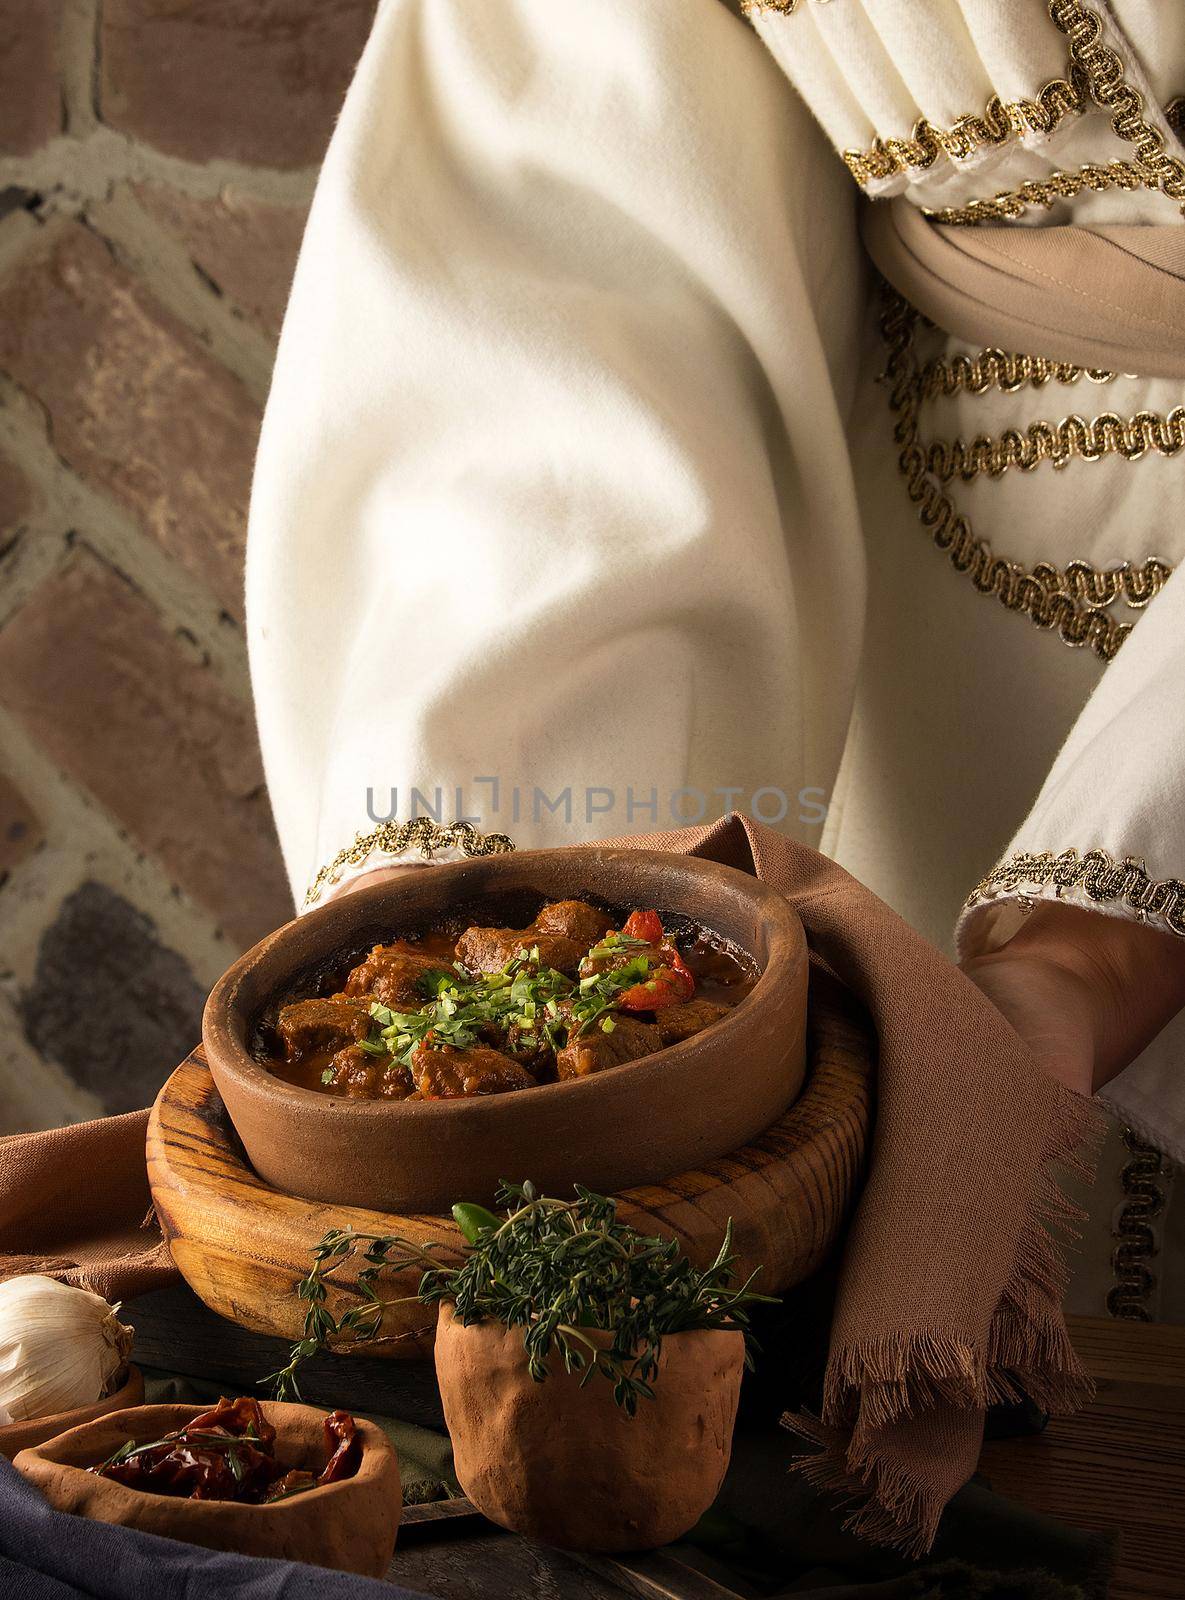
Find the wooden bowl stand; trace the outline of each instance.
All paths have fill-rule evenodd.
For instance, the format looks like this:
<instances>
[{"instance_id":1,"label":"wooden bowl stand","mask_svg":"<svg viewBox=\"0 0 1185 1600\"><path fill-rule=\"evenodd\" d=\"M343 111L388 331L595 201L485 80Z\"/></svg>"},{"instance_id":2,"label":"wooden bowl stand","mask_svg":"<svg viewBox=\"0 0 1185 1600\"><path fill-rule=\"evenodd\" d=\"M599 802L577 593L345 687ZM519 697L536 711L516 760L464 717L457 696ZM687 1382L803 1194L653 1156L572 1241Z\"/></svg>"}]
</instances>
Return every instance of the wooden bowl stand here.
<instances>
[{"instance_id":1,"label":"wooden bowl stand","mask_svg":"<svg viewBox=\"0 0 1185 1600\"><path fill-rule=\"evenodd\" d=\"M851 1209L866 1149L872 1120L874 1045L867 1025L832 981L812 974L808 1031L808 1074L803 1093L789 1111L756 1141L720 1160L657 1185L629 1189L619 1196L621 1219L644 1232L678 1238L691 1260L706 1266L716 1254L728 1219L732 1218L740 1276L761 1265L758 1289L780 1294L813 1273L830 1252ZM450 1216L403 1216L301 1199L264 1185L248 1164L199 1048L169 1077L154 1106L147 1135L147 1169L157 1215L179 1271L207 1306L242 1327L287 1339L299 1338L305 1310L294 1289L311 1265L311 1249L331 1227L403 1237L417 1244L437 1243L455 1260L463 1240ZM415 1302L387 1310L381 1336L358 1347L359 1353L393 1359L423 1359L432 1353L436 1312ZM360 1301L356 1275L363 1262L350 1260L328 1276L334 1314ZM395 1279L389 1295L415 1295L417 1271Z\"/></svg>"}]
</instances>

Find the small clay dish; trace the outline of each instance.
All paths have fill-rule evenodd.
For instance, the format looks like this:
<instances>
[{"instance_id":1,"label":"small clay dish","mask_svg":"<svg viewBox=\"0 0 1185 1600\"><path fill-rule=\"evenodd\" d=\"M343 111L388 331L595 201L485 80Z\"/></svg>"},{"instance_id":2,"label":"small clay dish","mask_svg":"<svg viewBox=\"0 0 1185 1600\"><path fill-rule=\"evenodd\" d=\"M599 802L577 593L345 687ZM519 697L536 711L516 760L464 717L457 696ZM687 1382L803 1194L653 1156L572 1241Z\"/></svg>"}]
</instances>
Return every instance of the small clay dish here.
<instances>
[{"instance_id":1,"label":"small clay dish","mask_svg":"<svg viewBox=\"0 0 1185 1600\"><path fill-rule=\"evenodd\" d=\"M360 1465L355 1476L308 1490L268 1506L175 1498L134 1489L84 1470L109 1458L128 1438L146 1444L177 1428L209 1407L176 1404L137 1406L74 1428L38 1446L21 1451L13 1464L58 1510L218 1550L302 1562L373 1577L385 1575L393 1553L401 1511L401 1489L397 1459L384 1433L372 1423L356 1420L363 1447ZM277 1430L276 1455L288 1468L319 1472L326 1460L322 1411L304 1405L264 1403L261 1410Z\"/></svg>"},{"instance_id":2,"label":"small clay dish","mask_svg":"<svg viewBox=\"0 0 1185 1600\"><path fill-rule=\"evenodd\" d=\"M215 986L204 1011L203 1040L207 1062L247 1156L263 1181L291 1195L400 1213L440 1212L461 1199L491 1204L500 1179L530 1179L545 1192L566 1194L575 1180L606 1194L693 1170L753 1140L784 1113L801 1089L805 1070L807 947L801 924L783 897L751 875L696 857L595 846L479 858L413 872L338 898L281 928L238 960ZM381 943L463 918L488 925L525 927L545 902L582 897L615 911L656 909L669 927L682 918L709 930L738 949L759 975L754 987L725 1017L701 1033L637 1061L582 1078L509 1093L440 1101L347 1099L289 1084L273 1075L253 1050L259 1019L278 998Z\"/></svg>"},{"instance_id":3,"label":"small clay dish","mask_svg":"<svg viewBox=\"0 0 1185 1600\"><path fill-rule=\"evenodd\" d=\"M40 1418L20 1421L0 1427L0 1454L11 1460L21 1451L37 1445L70 1429L95 1420L110 1413L139 1405L144 1397L143 1378L138 1368L130 1364L123 1371L112 1393L92 1404Z\"/></svg>"},{"instance_id":4,"label":"small clay dish","mask_svg":"<svg viewBox=\"0 0 1185 1600\"><path fill-rule=\"evenodd\" d=\"M454 1451L454 1467L463 1492L486 1517L512 1531L554 1546L605 1553L653 1548L680 1538L714 1502L729 1462L744 1359L744 1337L738 1330L704 1329L665 1335L651 1398L642 1397L632 1418L614 1401L614 1383L598 1372L586 1382L553 1355L548 1376L539 1382L530 1375L521 1329L489 1320L464 1326L446 1301L442 1305L434 1354L442 1404ZM590 1330L588 1337L603 1347L610 1336Z\"/></svg>"}]
</instances>

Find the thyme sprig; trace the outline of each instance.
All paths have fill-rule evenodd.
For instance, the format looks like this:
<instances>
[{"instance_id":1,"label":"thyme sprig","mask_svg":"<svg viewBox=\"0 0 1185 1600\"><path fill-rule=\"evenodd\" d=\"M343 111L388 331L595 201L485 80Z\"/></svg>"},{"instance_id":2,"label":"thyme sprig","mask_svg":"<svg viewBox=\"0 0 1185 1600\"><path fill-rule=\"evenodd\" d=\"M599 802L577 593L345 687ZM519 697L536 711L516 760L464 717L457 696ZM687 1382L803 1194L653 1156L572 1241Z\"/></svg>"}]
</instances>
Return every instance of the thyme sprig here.
<instances>
[{"instance_id":1,"label":"thyme sprig","mask_svg":"<svg viewBox=\"0 0 1185 1600\"><path fill-rule=\"evenodd\" d=\"M307 1306L303 1338L292 1347L288 1364L267 1379L278 1398L300 1398L296 1375L302 1360L347 1338L360 1343L380 1336L385 1307L417 1300L426 1305L448 1300L464 1326L489 1319L522 1330L530 1375L543 1382L554 1358L585 1383L598 1374L613 1382L615 1402L631 1417L640 1398L652 1398L662 1340L667 1334L709 1328L738 1329L746 1335L746 1364L754 1349L747 1308L773 1299L752 1290L759 1268L735 1289L730 1287L734 1259L731 1218L718 1253L709 1268L697 1271L675 1241L645 1235L617 1220L617 1202L576 1184L572 1202L540 1196L532 1184L503 1183L498 1198L503 1218L473 1204L457 1205L452 1212L469 1246L459 1266L440 1261L436 1243L421 1247L403 1238L332 1229L313 1250L313 1266L296 1291ZM327 1306L326 1273L366 1245L357 1284L364 1301L335 1318ZM424 1267L416 1295L383 1300L375 1282L384 1271L393 1275L417 1266Z\"/></svg>"},{"instance_id":2,"label":"thyme sprig","mask_svg":"<svg viewBox=\"0 0 1185 1600\"><path fill-rule=\"evenodd\" d=\"M260 1381L271 1386L276 1400L301 1400L296 1374L303 1362L348 1334L357 1342L368 1342L381 1336L384 1310L389 1306L420 1301L420 1293L383 1300L375 1287L375 1280L384 1268L396 1272L417 1265L434 1270L441 1262L430 1251L441 1247L432 1243L422 1249L399 1236L361 1233L351 1229L330 1229L312 1250L313 1263L308 1274L294 1286L297 1296L306 1306L301 1339L291 1346L288 1363ZM350 1307L337 1319L327 1306L326 1273L355 1254L361 1244L367 1245L363 1258L367 1264L357 1275L357 1289L364 1303ZM398 1247L401 1256L391 1256Z\"/></svg>"}]
</instances>

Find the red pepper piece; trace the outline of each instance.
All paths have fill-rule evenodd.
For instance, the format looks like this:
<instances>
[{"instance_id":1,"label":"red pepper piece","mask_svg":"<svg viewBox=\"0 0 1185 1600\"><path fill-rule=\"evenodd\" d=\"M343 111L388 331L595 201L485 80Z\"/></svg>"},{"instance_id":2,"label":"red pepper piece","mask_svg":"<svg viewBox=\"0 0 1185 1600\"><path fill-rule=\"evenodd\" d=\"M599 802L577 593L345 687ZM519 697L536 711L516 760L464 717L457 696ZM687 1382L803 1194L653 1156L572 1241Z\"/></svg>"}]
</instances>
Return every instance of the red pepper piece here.
<instances>
[{"instance_id":1,"label":"red pepper piece","mask_svg":"<svg viewBox=\"0 0 1185 1600\"><path fill-rule=\"evenodd\" d=\"M690 999L695 990L695 982L693 974L682 958L677 949L670 945L665 953L669 960L672 976L672 981L681 992L680 997L683 1001Z\"/></svg>"},{"instance_id":2,"label":"red pepper piece","mask_svg":"<svg viewBox=\"0 0 1185 1600\"><path fill-rule=\"evenodd\" d=\"M183 1437L191 1432L207 1432L221 1429L240 1438L253 1428L255 1438L267 1448L275 1442L276 1430L264 1417L259 1404L253 1397L241 1397L232 1401L223 1396L216 1406L190 1420L178 1433Z\"/></svg>"},{"instance_id":3,"label":"red pepper piece","mask_svg":"<svg viewBox=\"0 0 1185 1600\"><path fill-rule=\"evenodd\" d=\"M628 938L640 939L650 944L661 945L665 937L660 918L656 911L646 911L634 910L627 919L621 931Z\"/></svg>"},{"instance_id":4,"label":"red pepper piece","mask_svg":"<svg viewBox=\"0 0 1185 1600\"><path fill-rule=\"evenodd\" d=\"M316 1479L309 1471L285 1469L272 1452L276 1432L252 1397L232 1401L225 1398L181 1428L152 1443L139 1446L128 1458L92 1467L88 1470L139 1490L195 1499L260 1504L352 1475L360 1465L362 1442L350 1413L334 1411L323 1423L327 1458L323 1471Z\"/></svg>"},{"instance_id":5,"label":"red pepper piece","mask_svg":"<svg viewBox=\"0 0 1185 1600\"><path fill-rule=\"evenodd\" d=\"M616 1008L630 1012L648 1012L661 1010L682 1003L683 998L670 981L670 973L662 971L655 977L624 991L616 1001Z\"/></svg>"},{"instance_id":6,"label":"red pepper piece","mask_svg":"<svg viewBox=\"0 0 1185 1600\"><path fill-rule=\"evenodd\" d=\"M362 1445L353 1416L343 1410L336 1410L325 1418L324 1431L328 1460L317 1480L318 1485L329 1483L354 1475L361 1460Z\"/></svg>"},{"instance_id":7,"label":"red pepper piece","mask_svg":"<svg viewBox=\"0 0 1185 1600\"><path fill-rule=\"evenodd\" d=\"M635 910L626 920L621 932L626 937L643 940L656 948L656 956L646 958L651 963L650 976L643 982L625 990L616 1003L619 1009L630 1011L657 1011L690 999L695 989L694 977L674 945L668 942L658 912Z\"/></svg>"},{"instance_id":8,"label":"red pepper piece","mask_svg":"<svg viewBox=\"0 0 1185 1600\"><path fill-rule=\"evenodd\" d=\"M620 1009L633 1012L658 1011L685 1002L694 991L694 978L675 951L663 950L664 960L671 963L653 969L650 977L624 991L617 999L616 1006Z\"/></svg>"}]
</instances>

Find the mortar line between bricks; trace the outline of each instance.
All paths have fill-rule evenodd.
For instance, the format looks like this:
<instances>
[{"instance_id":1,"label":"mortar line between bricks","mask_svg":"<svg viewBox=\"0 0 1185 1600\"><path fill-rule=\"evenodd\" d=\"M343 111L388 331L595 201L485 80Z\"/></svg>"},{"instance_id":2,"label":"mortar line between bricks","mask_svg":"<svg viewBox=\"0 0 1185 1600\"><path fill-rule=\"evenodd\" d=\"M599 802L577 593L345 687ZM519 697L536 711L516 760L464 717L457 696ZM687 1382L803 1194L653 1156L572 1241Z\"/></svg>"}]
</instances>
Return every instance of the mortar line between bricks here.
<instances>
[{"instance_id":1,"label":"mortar line between bricks","mask_svg":"<svg viewBox=\"0 0 1185 1600\"><path fill-rule=\"evenodd\" d=\"M77 544L90 549L98 559L118 573L149 601L165 624L183 628L193 636L219 681L236 698L250 705L246 647L240 624L221 622L224 612L206 586L151 540L135 517L104 491L87 483L56 450L46 409L0 371L0 439L9 458L27 474L42 497L43 508L28 519L33 556L18 557L23 568L29 563L35 576L32 584L11 583L0 606L0 627L23 607L39 587L67 565Z\"/></svg>"},{"instance_id":2,"label":"mortar line between bricks","mask_svg":"<svg viewBox=\"0 0 1185 1600\"><path fill-rule=\"evenodd\" d=\"M41 842L0 880L10 971L0 973L0 1055L7 1047L22 1090L0 1101L35 1126L94 1113L85 1071L28 1032L16 1008L33 981L44 943L83 882L92 881L154 924L153 937L207 984L244 942L253 918L292 913L261 788L245 755L252 736L248 666L231 553L241 535L249 459L245 437L267 391L287 273L321 163L318 153L363 40L370 0L342 0L349 29L318 12L318 0L295 0L302 33L280 37L245 11L170 27L167 8L129 0L46 0L28 87L30 151L0 155L0 185L26 191L0 226L0 289L22 325L26 311L41 325L10 339L12 378L0 373L0 451L16 475L15 544L0 562L0 642L10 671L0 712L0 769L32 804ZM145 706L120 727L108 667L88 668L84 650L61 650L64 596L83 608L76 640L109 641L108 655L145 674ZM201 731L215 712L240 731L226 748L207 746ZM160 806L135 797L161 762ZM94 275L89 282L48 277L50 260ZM173 373L193 407L169 404ZM188 50L217 69L192 75ZM221 833L236 841L232 854L208 846ZM277 127L294 103L303 109L295 126ZM164 811L167 827L145 825Z\"/></svg>"},{"instance_id":3,"label":"mortar line between bricks","mask_svg":"<svg viewBox=\"0 0 1185 1600\"><path fill-rule=\"evenodd\" d=\"M55 891L55 906L78 884L80 873L104 881L155 921L163 936L211 983L224 968L234 943L222 929L217 914L180 886L166 867L154 856L140 847L130 833L93 793L63 772L12 712L0 704L0 772L15 780L45 826L44 846L13 868L1 890L13 905L6 912L6 956L10 961L14 943L18 946L18 962L31 972L33 948L44 925L31 887L40 882ZM7 985L0 981L0 992L12 994Z\"/></svg>"},{"instance_id":4,"label":"mortar line between bricks","mask_svg":"<svg viewBox=\"0 0 1185 1600\"><path fill-rule=\"evenodd\" d=\"M128 271L111 242L91 228L66 218L55 218L46 223L28 228L28 218L22 231L38 238L39 248L32 258L21 251L22 272L27 265L37 272L42 253L48 260L65 245L72 250L71 232L85 232L127 279L150 304L157 307L161 317L170 319L201 352L201 360L208 363L212 380L225 386L226 404L239 412L253 426L258 415L259 401L266 384L257 358L253 383L246 382L236 368L238 360L225 361L227 340L220 351L210 350L208 340L195 333L187 320L177 319L174 309L161 305L151 286L141 275ZM237 561L235 574L231 575L220 553L214 566L206 559L189 562L175 548L179 524L170 531L160 530L139 549L155 551L159 548L181 569L191 572L221 610L229 610L237 625L242 619L241 556ZM26 387L29 373L21 371L19 380L15 374L9 378L13 391L26 399L33 415L40 419L40 429L58 461L65 467L75 466L59 448L56 433L57 418L52 414L48 397L39 390ZM234 521L212 527L213 549L230 551L230 546L224 540L240 543L246 514L246 476L241 483L242 502L233 504ZM103 484L104 495L134 515L139 523L143 523L145 508L137 502L129 507L115 485ZM184 470L183 466L167 457L158 458L158 470ZM87 464L85 459L77 465L78 477L90 479L95 463ZM198 627L203 638L218 637L218 631L207 623ZM242 463L243 472L249 476L250 460L246 456ZM221 671L224 654L215 643ZM134 559L131 566L138 567L141 561ZM270 369L270 347L266 357ZM215 372L224 376L214 380Z\"/></svg>"},{"instance_id":5,"label":"mortar line between bricks","mask_svg":"<svg viewBox=\"0 0 1185 1600\"><path fill-rule=\"evenodd\" d=\"M214 289L180 241L149 216L127 189L122 189L105 202L96 203L80 221L99 237L121 263L145 284L156 299L203 340L213 356L246 386L261 406L267 397L275 351L274 342L251 321L244 310L237 317L231 307L237 303L220 288Z\"/></svg>"},{"instance_id":6,"label":"mortar line between bricks","mask_svg":"<svg viewBox=\"0 0 1185 1600\"><path fill-rule=\"evenodd\" d=\"M25 210L18 210L0 221L0 279L7 275L36 244L44 238L45 223Z\"/></svg>"},{"instance_id":7,"label":"mortar line between bricks","mask_svg":"<svg viewBox=\"0 0 1185 1600\"><path fill-rule=\"evenodd\" d=\"M286 171L219 158L199 165L155 150L114 129L99 124L82 139L61 135L28 156L0 156L0 187L12 185L44 192L66 191L80 206L106 198L119 183L155 182L165 184L202 199L216 198L228 185L241 189L252 198L282 205L306 205L313 193L319 168L311 167Z\"/></svg>"},{"instance_id":8,"label":"mortar line between bricks","mask_svg":"<svg viewBox=\"0 0 1185 1600\"><path fill-rule=\"evenodd\" d=\"M65 0L60 17L58 37L59 83L63 101L64 133L74 138L86 135L98 125L98 89L100 14L99 0Z\"/></svg>"},{"instance_id":9,"label":"mortar line between bricks","mask_svg":"<svg viewBox=\"0 0 1185 1600\"><path fill-rule=\"evenodd\" d=\"M275 351L275 342L242 311L237 317L231 307L238 303L210 286L210 279L199 271L183 244L155 222L126 191L80 215L50 210L36 217L22 210L0 221L0 278L6 276L28 252L38 247L51 248L54 235L73 224L88 228L124 270L144 283L155 299L202 341L212 356L238 380L261 407L267 397Z\"/></svg>"}]
</instances>

